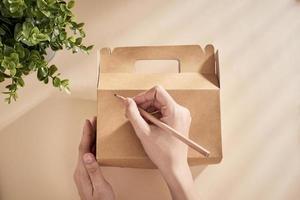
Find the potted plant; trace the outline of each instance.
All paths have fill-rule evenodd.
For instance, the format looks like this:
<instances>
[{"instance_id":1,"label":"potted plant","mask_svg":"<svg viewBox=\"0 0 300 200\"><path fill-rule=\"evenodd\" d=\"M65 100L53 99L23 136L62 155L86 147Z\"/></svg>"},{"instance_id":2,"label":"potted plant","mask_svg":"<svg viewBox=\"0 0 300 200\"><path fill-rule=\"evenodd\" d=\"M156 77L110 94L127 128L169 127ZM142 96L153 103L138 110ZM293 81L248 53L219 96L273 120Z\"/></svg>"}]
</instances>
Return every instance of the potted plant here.
<instances>
[{"instance_id":1,"label":"potted plant","mask_svg":"<svg viewBox=\"0 0 300 200\"><path fill-rule=\"evenodd\" d=\"M93 46L86 46L81 43L86 34L83 29L84 23L77 23L71 10L74 6L74 0L67 2L63 0L0 0L0 82L8 82L6 87L7 91L2 92L6 95L5 101L10 103L17 98L17 92L19 88L24 86L24 77L32 72L36 72L38 80L45 83L52 82L53 86L65 91L69 93L69 80L61 78L55 65L48 66L48 62L45 58L47 50L59 51L65 48L75 53L80 50L87 53L91 50Z\"/></svg>"}]
</instances>

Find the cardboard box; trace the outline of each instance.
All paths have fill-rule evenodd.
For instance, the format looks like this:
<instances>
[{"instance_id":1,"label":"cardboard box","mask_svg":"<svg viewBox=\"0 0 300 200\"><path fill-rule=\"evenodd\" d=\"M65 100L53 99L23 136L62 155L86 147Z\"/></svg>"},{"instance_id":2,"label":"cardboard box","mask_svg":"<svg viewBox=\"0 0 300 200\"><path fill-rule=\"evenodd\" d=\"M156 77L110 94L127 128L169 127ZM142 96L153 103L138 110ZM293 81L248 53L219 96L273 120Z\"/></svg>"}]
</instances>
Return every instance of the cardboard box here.
<instances>
[{"instance_id":1,"label":"cardboard box","mask_svg":"<svg viewBox=\"0 0 300 200\"><path fill-rule=\"evenodd\" d=\"M209 150L211 152L210 156L206 158L194 150L189 149L188 159L189 165L212 164L220 162L222 158L221 129L220 108L220 86L218 58L218 54L212 45L208 45L203 49L198 45L183 45L181 46L156 46L134 47L124 47L116 48L112 51L108 48L101 49L100 54L100 65L97 94L98 98L97 144L97 159L100 164L106 166L128 167L139 168L155 168L154 164L150 160L145 153L142 146L131 125L124 115L124 106L112 95L115 93L125 96L133 96L156 85L160 85L164 87L178 103L188 108L191 112L192 120L189 136L192 140ZM180 72L148 73L136 73L134 70L135 62L139 60L177 60L179 63Z\"/></svg>"}]
</instances>

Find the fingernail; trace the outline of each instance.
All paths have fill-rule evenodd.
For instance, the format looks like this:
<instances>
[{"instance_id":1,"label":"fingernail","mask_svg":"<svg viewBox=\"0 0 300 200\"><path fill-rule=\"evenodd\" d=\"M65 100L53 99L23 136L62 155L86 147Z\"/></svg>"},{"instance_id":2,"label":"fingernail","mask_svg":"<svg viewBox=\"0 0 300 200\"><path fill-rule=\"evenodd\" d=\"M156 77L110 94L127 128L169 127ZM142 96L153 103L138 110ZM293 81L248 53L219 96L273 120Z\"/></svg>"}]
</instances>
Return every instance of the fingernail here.
<instances>
[{"instance_id":1,"label":"fingernail","mask_svg":"<svg viewBox=\"0 0 300 200\"><path fill-rule=\"evenodd\" d=\"M87 153L89 154L84 154L83 159L84 163L89 164L93 162L94 160L94 158L91 154Z\"/></svg>"}]
</instances>

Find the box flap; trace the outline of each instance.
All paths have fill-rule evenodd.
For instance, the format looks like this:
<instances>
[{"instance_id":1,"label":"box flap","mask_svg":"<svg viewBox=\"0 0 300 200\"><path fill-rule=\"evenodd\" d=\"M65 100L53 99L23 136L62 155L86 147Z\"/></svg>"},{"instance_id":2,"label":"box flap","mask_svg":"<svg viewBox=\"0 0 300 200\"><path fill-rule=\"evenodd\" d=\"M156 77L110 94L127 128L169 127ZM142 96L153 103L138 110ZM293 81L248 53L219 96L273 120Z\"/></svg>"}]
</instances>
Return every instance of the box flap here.
<instances>
[{"instance_id":1,"label":"box flap","mask_svg":"<svg viewBox=\"0 0 300 200\"><path fill-rule=\"evenodd\" d=\"M116 48L111 51L110 48L102 48L100 51L100 67L99 73L134 73L134 65L137 60L177 60L179 63L180 73L191 73L191 72L203 74L209 74L216 75L216 63L214 49L213 45L208 45L203 49L198 45L179 45L175 46L149 46L127 47L120 47ZM98 78L98 89L99 87L99 80Z\"/></svg>"}]
</instances>

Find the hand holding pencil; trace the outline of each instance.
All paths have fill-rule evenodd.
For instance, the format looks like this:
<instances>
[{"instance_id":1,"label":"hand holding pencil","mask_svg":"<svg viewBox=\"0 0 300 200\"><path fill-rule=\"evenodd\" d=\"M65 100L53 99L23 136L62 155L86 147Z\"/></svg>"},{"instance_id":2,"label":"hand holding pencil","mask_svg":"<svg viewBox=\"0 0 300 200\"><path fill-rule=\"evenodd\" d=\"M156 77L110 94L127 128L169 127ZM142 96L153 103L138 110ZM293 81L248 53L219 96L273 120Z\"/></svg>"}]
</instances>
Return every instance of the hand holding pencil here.
<instances>
[{"instance_id":1,"label":"hand holding pencil","mask_svg":"<svg viewBox=\"0 0 300 200\"><path fill-rule=\"evenodd\" d=\"M172 134L171 132L156 125L154 121L149 120L149 118L142 116L143 111L148 113L156 113L158 121L170 127L178 132L183 137L188 138L189 130L191 122L191 116L189 110L175 102L173 98L169 95L165 89L159 86L155 86L149 90L139 94L132 98L126 98L123 100L126 108L126 115L133 127L143 146L145 151L149 157L158 168L169 188L173 199L198 199L193 184L193 179L187 162L188 146Z\"/></svg>"},{"instance_id":2,"label":"hand holding pencil","mask_svg":"<svg viewBox=\"0 0 300 200\"><path fill-rule=\"evenodd\" d=\"M126 108L126 116L130 121L146 152L150 158L158 168L164 168L164 165L169 165L175 163L182 163L187 164L187 155L188 145L208 157L209 153L207 150L188 139L188 135L191 122L191 118L189 110L182 106L177 104L171 96L167 92L165 89L159 86L156 86L151 89L140 94L132 98L127 98L117 95L116 96L120 98L125 102ZM148 113L155 113L159 115L157 119Z\"/></svg>"},{"instance_id":3,"label":"hand holding pencil","mask_svg":"<svg viewBox=\"0 0 300 200\"><path fill-rule=\"evenodd\" d=\"M139 106L138 109L141 116L142 116L147 120L149 121L155 125L161 128L187 145L197 151L203 155L207 157L209 156L210 152L204 148L193 141L186 137L182 134L173 128L166 124L161 121L154 116L153 115L161 112L158 110L149 113L141 108ZM126 101L126 98L120 95L116 94L113 95L124 101Z\"/></svg>"}]
</instances>

